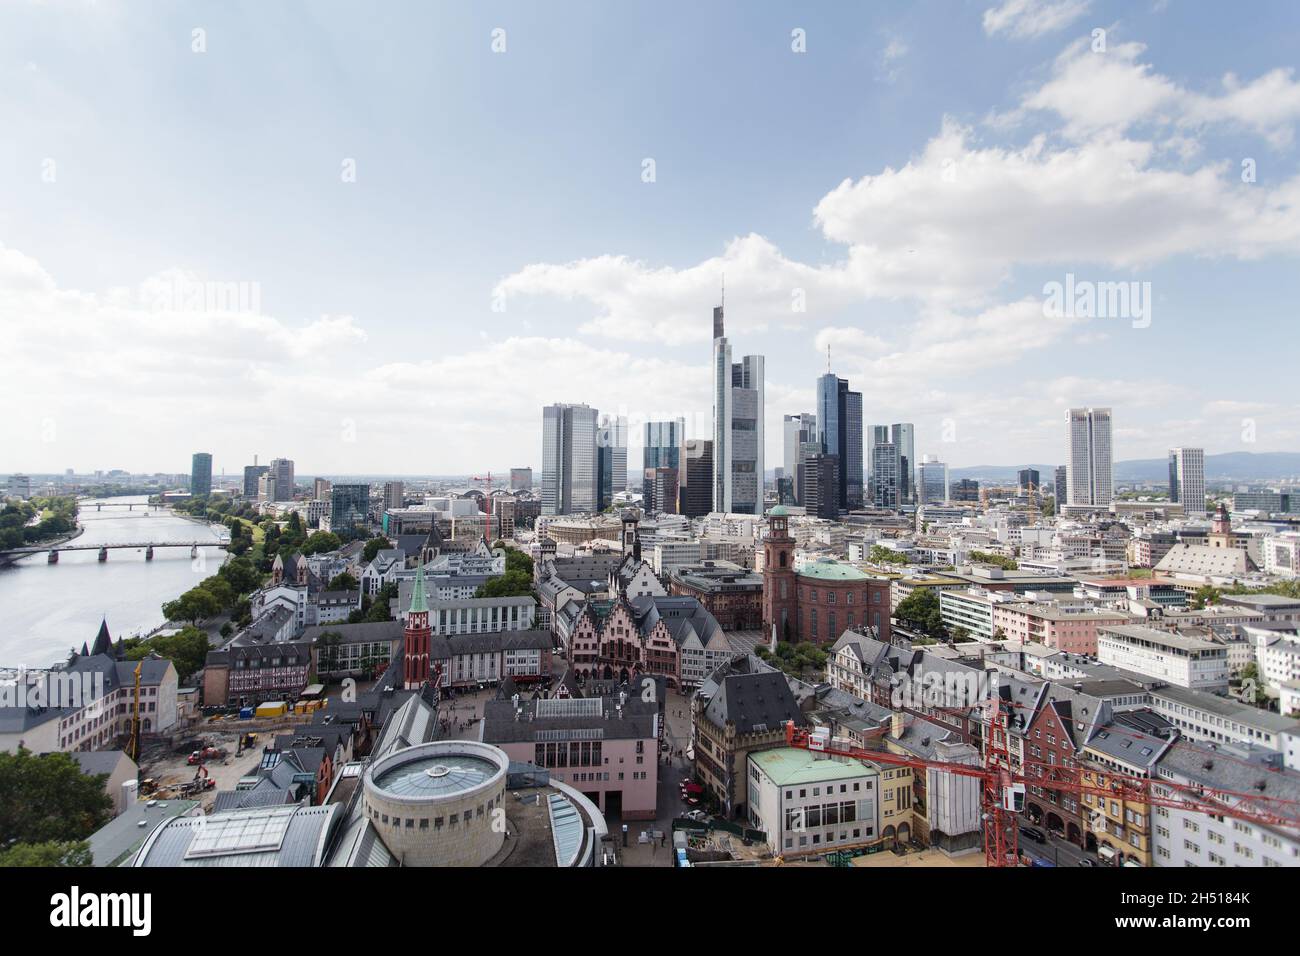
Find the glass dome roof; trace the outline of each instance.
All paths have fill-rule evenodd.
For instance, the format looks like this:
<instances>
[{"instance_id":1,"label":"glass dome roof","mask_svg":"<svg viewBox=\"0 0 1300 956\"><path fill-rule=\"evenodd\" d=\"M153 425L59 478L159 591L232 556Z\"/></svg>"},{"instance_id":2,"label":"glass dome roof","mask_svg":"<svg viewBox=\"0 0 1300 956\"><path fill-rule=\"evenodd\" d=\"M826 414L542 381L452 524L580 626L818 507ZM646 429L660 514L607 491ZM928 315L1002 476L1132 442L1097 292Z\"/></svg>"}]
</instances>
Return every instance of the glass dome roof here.
<instances>
[{"instance_id":1,"label":"glass dome roof","mask_svg":"<svg viewBox=\"0 0 1300 956\"><path fill-rule=\"evenodd\" d=\"M375 780L375 786L381 790L396 796L444 796L472 789L492 778L500 769L495 762L479 757L461 754L437 754L399 765L380 774Z\"/></svg>"}]
</instances>

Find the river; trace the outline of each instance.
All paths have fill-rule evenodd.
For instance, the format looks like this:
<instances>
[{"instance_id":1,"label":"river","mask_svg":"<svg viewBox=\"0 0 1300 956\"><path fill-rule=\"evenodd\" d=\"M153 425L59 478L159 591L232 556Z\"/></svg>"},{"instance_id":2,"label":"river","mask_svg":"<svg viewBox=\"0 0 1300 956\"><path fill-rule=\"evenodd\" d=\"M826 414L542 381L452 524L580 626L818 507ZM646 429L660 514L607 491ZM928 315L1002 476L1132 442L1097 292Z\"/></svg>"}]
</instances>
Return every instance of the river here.
<instances>
[{"instance_id":1,"label":"river","mask_svg":"<svg viewBox=\"0 0 1300 956\"><path fill-rule=\"evenodd\" d=\"M69 650L93 642L104 617L114 639L145 633L164 623L161 606L215 572L227 555L220 546L200 548L199 557L192 559L187 548L156 548L154 560L146 562L143 550L109 550L107 562L99 563L97 550L61 552L58 564L48 564L45 552L6 568L0 568L0 667L45 666L65 658ZM218 540L218 528L163 510L133 510L116 507L95 511L95 501L81 501L78 519L85 532L66 544L85 545L149 542ZM147 503L146 497L97 499L115 505L130 502Z\"/></svg>"}]
</instances>

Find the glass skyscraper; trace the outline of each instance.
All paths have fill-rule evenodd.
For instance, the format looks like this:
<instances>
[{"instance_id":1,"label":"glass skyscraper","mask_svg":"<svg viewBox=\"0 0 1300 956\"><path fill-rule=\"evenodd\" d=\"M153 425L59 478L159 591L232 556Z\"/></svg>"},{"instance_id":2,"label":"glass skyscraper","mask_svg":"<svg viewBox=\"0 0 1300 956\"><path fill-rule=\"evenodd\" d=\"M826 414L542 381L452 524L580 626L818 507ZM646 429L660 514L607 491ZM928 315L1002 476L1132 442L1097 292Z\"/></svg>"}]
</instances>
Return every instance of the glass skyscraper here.
<instances>
[{"instance_id":1,"label":"glass skyscraper","mask_svg":"<svg viewBox=\"0 0 1300 956\"><path fill-rule=\"evenodd\" d=\"M600 497L598 439L598 411L586 405L556 404L543 408L543 439L542 514L556 515L597 512ZM607 467L613 469L612 446Z\"/></svg>"}]
</instances>

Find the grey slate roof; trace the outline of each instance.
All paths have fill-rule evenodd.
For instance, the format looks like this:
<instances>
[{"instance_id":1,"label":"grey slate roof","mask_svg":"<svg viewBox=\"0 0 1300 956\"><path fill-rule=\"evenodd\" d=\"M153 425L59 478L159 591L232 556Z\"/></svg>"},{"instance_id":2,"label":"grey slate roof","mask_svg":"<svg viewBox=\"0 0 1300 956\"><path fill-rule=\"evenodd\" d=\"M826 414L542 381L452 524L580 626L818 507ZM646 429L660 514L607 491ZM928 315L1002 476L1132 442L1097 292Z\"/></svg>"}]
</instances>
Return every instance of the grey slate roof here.
<instances>
[{"instance_id":1,"label":"grey slate roof","mask_svg":"<svg viewBox=\"0 0 1300 956\"><path fill-rule=\"evenodd\" d=\"M705 709L706 718L717 727L725 727L728 722L734 723L737 733L748 734L774 731L784 726L787 721L794 721L796 726L807 726L807 720L799 708L783 673L776 671L747 674L730 674L723 678Z\"/></svg>"}]
</instances>

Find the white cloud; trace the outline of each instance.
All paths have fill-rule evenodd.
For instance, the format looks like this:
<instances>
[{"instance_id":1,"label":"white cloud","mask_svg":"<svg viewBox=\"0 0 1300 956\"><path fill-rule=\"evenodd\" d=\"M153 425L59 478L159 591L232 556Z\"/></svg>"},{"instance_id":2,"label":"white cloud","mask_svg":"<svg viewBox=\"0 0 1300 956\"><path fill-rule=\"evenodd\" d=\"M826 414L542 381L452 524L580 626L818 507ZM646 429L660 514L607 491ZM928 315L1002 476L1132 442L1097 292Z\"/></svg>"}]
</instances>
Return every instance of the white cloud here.
<instances>
[{"instance_id":1,"label":"white cloud","mask_svg":"<svg viewBox=\"0 0 1300 956\"><path fill-rule=\"evenodd\" d=\"M1090 8L1090 0L1006 0L999 6L986 9L983 16L983 27L988 36L1003 33L1017 39L1033 38L1063 29L1081 17Z\"/></svg>"},{"instance_id":2,"label":"white cloud","mask_svg":"<svg viewBox=\"0 0 1300 956\"><path fill-rule=\"evenodd\" d=\"M1153 66L1140 60L1147 47L1139 42L1111 43L1105 52L1094 52L1086 39L1071 44L1055 61L1051 80L1025 97L1018 109L1001 120L1014 121L1031 111L1049 111L1061 117L1065 134L1079 141L1103 132L1122 133L1142 124L1191 131L1213 125L1244 129L1264 137L1272 146L1281 147L1291 143L1295 124L1300 120L1300 87L1291 68L1276 68L1247 83L1231 73L1222 77L1220 94L1194 91L1155 71Z\"/></svg>"}]
</instances>

